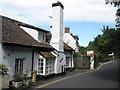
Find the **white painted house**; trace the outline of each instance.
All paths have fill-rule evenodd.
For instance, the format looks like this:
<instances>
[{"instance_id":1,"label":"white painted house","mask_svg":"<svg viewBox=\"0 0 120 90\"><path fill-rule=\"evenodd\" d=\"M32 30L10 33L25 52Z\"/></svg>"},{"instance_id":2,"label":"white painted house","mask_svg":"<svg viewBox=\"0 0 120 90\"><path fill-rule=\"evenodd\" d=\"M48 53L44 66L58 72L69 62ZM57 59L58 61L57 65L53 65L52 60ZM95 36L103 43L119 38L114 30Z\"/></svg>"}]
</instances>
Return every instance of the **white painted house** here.
<instances>
[{"instance_id":1,"label":"white painted house","mask_svg":"<svg viewBox=\"0 0 120 90\"><path fill-rule=\"evenodd\" d=\"M7 65L9 69L10 79L11 80L13 80L12 76L16 73L24 73L29 70L28 77L31 77L31 72L35 70L37 70L37 74L45 76L53 74L58 74L63 72L68 68L74 68L74 63L73 54L75 49L76 51L76 42L78 39L79 38L74 38L69 34L71 33L67 33L63 35L63 25L64 27L63 20L63 12L64 6L59 2L52 4L52 27L51 32L45 30L31 25L14 20L3 16L0 16L1 20L0 27L2 31L2 44L0 44L0 52L2 52L2 54L0 54L2 58L1 61L3 64ZM48 39L47 34L51 33L51 38ZM68 45L68 41L70 40L72 40L70 41ZM65 37L69 39L64 39ZM72 42L71 43L73 40L73 45ZM49 40L49 44L48 42Z\"/></svg>"},{"instance_id":2,"label":"white painted house","mask_svg":"<svg viewBox=\"0 0 120 90\"><path fill-rule=\"evenodd\" d=\"M47 43L45 42L39 42L32 37L28 33L24 31L21 27L22 26L33 29L37 29L38 31L38 28L32 26L24 23L19 22L15 20L2 16L0 16L2 19L2 51L2 63L6 65L9 69L8 74L9 72L10 78L10 80L13 80L13 75L16 74L20 73L24 74L26 71L29 72L28 75L28 77L31 77L31 71L38 70L38 74L44 75L52 72L52 73L54 72L47 69L46 70L48 71L45 71L45 67L49 67L45 65L47 63L51 65L55 64L53 62L52 64L48 61L52 61L51 58L54 59L55 57L51 52L55 49ZM42 56L43 52L46 55ZM43 31L45 30L40 30ZM52 70L54 70L53 68Z\"/></svg>"},{"instance_id":3,"label":"white painted house","mask_svg":"<svg viewBox=\"0 0 120 90\"><path fill-rule=\"evenodd\" d=\"M38 71L38 75L43 75L44 76L52 74L55 74L55 55L52 54L52 52L38 51L38 52L34 54L35 59L33 60L35 60L34 63L34 69ZM41 43L47 43L48 44L46 41L48 31L42 29L29 25L22 24L20 27L25 31L36 40Z\"/></svg>"},{"instance_id":4,"label":"white painted house","mask_svg":"<svg viewBox=\"0 0 120 90\"><path fill-rule=\"evenodd\" d=\"M79 37L76 35L72 35L74 34L70 33L70 28L68 27L65 28L65 34L64 32L63 38L64 42L75 50L75 52L79 52L79 42L78 44Z\"/></svg>"}]
</instances>

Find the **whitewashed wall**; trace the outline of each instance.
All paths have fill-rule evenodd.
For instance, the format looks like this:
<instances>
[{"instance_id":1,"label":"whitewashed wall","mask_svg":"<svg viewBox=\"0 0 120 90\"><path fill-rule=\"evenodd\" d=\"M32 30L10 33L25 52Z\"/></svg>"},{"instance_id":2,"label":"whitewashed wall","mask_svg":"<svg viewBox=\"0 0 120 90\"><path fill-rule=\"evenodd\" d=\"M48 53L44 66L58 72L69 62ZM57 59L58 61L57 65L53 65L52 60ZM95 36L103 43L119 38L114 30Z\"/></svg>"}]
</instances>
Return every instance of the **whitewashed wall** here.
<instances>
[{"instance_id":1,"label":"whitewashed wall","mask_svg":"<svg viewBox=\"0 0 120 90\"><path fill-rule=\"evenodd\" d=\"M43 31L38 31L34 29L29 28L21 26L20 26L22 29L30 35L36 40L40 42L43 42L44 41L45 43L46 39L46 33L42 32Z\"/></svg>"},{"instance_id":2,"label":"whitewashed wall","mask_svg":"<svg viewBox=\"0 0 120 90\"><path fill-rule=\"evenodd\" d=\"M33 29L21 26L20 27L30 35L36 40L38 41L38 31Z\"/></svg>"},{"instance_id":3,"label":"whitewashed wall","mask_svg":"<svg viewBox=\"0 0 120 90\"><path fill-rule=\"evenodd\" d=\"M14 75L15 65L15 59L18 58L25 58L25 60L23 62L23 69L24 67L23 71L25 72L26 71L30 71L28 76L31 76L32 60L32 49L28 48L17 47L7 46L3 46L3 61L2 59L3 63L3 64L7 65L9 69L8 73L10 74L10 80L12 80L12 76Z\"/></svg>"},{"instance_id":4,"label":"whitewashed wall","mask_svg":"<svg viewBox=\"0 0 120 90\"><path fill-rule=\"evenodd\" d=\"M69 33L65 33L63 36L63 40L64 42L75 50L76 50L77 45L76 47L76 41Z\"/></svg>"},{"instance_id":5,"label":"whitewashed wall","mask_svg":"<svg viewBox=\"0 0 120 90\"><path fill-rule=\"evenodd\" d=\"M74 63L73 56L73 52L71 51L65 51L65 57L69 57L70 58L69 67L70 69L71 67L74 68Z\"/></svg>"},{"instance_id":6,"label":"whitewashed wall","mask_svg":"<svg viewBox=\"0 0 120 90\"><path fill-rule=\"evenodd\" d=\"M55 74L58 74L62 72L62 65L65 66L66 65L66 61L64 53L62 53L62 52L57 54L53 53L56 57L55 62Z\"/></svg>"}]
</instances>

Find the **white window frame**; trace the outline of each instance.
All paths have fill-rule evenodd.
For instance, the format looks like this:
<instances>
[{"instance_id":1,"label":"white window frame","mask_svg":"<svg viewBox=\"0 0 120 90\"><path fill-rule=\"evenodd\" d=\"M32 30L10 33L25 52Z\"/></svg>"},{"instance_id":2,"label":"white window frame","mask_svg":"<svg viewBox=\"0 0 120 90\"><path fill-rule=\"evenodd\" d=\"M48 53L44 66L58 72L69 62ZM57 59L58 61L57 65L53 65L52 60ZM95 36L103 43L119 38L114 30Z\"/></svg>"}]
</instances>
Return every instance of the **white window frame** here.
<instances>
[{"instance_id":1,"label":"white window frame","mask_svg":"<svg viewBox=\"0 0 120 90\"><path fill-rule=\"evenodd\" d=\"M44 59L43 58L39 58L38 61L38 74L43 74L44 72Z\"/></svg>"},{"instance_id":2,"label":"white window frame","mask_svg":"<svg viewBox=\"0 0 120 90\"><path fill-rule=\"evenodd\" d=\"M26 58L16 58L15 61L15 74L23 74L23 70L24 66L23 68L24 60Z\"/></svg>"},{"instance_id":3,"label":"white window frame","mask_svg":"<svg viewBox=\"0 0 120 90\"><path fill-rule=\"evenodd\" d=\"M46 74L50 74L54 73L55 68L54 70L55 61L51 59L46 59L46 63L45 74L48 75Z\"/></svg>"}]
</instances>

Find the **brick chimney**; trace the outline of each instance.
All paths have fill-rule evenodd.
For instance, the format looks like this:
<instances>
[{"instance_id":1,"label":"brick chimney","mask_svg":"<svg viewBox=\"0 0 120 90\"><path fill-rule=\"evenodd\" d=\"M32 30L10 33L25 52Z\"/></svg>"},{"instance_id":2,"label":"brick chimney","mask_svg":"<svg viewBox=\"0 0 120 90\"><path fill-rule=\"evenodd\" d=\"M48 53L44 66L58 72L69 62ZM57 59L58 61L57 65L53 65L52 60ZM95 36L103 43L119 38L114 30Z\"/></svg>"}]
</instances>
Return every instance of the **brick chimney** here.
<instances>
[{"instance_id":1,"label":"brick chimney","mask_svg":"<svg viewBox=\"0 0 120 90\"><path fill-rule=\"evenodd\" d=\"M69 27L65 27L65 33L70 33L70 28Z\"/></svg>"}]
</instances>

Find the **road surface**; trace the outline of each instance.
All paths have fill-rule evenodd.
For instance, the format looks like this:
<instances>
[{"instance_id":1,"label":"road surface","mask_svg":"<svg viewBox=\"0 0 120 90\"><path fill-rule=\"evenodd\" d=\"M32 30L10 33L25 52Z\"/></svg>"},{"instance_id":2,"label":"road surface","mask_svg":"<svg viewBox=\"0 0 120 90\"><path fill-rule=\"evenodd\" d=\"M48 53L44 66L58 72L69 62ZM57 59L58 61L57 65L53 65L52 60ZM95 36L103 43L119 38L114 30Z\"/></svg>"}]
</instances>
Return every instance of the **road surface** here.
<instances>
[{"instance_id":1,"label":"road surface","mask_svg":"<svg viewBox=\"0 0 120 90\"><path fill-rule=\"evenodd\" d=\"M48 85L47 85L42 88L118 88L120 85L119 86L120 80L119 81L120 77L120 60L118 60L104 65L98 70L93 71L80 75L70 78L64 80Z\"/></svg>"}]
</instances>

